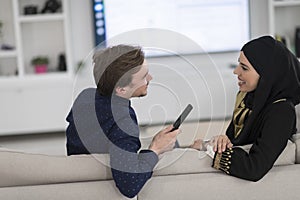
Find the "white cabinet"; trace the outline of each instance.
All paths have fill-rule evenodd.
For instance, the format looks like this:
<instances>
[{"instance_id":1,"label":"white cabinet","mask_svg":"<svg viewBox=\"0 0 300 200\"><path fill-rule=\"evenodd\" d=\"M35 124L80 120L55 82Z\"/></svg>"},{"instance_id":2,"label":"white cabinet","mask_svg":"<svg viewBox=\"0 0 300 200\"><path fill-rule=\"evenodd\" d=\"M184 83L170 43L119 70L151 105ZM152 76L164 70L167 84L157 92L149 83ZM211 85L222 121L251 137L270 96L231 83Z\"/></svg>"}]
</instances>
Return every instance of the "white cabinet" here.
<instances>
[{"instance_id":1,"label":"white cabinet","mask_svg":"<svg viewBox=\"0 0 300 200\"><path fill-rule=\"evenodd\" d=\"M35 133L50 132L63 131L66 126L66 116L69 111L72 98L71 84L66 84L65 80L51 80L47 85L44 80L41 84L31 83L26 83L26 85L20 85L8 86L5 89L1 88L0 109L0 135L29 134ZM41 82L39 79L37 82Z\"/></svg>"},{"instance_id":2,"label":"white cabinet","mask_svg":"<svg viewBox=\"0 0 300 200\"><path fill-rule=\"evenodd\" d=\"M300 0L269 0L269 28L270 34L274 35L284 36L287 40L288 47L294 52L295 52L295 35L296 27L300 27Z\"/></svg>"}]
</instances>

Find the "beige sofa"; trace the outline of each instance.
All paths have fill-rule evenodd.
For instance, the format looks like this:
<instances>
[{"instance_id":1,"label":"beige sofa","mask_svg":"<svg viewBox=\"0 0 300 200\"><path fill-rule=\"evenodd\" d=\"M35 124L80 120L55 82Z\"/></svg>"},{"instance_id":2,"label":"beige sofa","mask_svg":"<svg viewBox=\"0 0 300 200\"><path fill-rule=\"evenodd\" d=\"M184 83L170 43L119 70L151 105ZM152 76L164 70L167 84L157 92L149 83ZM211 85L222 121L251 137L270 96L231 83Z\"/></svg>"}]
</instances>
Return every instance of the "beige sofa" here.
<instances>
[{"instance_id":1,"label":"beige sofa","mask_svg":"<svg viewBox=\"0 0 300 200\"><path fill-rule=\"evenodd\" d=\"M214 170L211 166L211 159L202 152L190 149L177 149L162 156L154 171L154 176L147 182L145 186L135 199L153 199L157 200L162 199L257 199L300 199L300 158L300 133L293 137L293 142L289 142L285 150L277 161L275 167L261 180L257 182L250 182L226 175L224 173ZM94 155L60 156L33 154L15 151L2 148L0 152L0 200L65 200L69 199L74 200L110 200L127 199L119 193L112 179L110 169L106 166L110 158L106 155Z\"/></svg>"}]
</instances>

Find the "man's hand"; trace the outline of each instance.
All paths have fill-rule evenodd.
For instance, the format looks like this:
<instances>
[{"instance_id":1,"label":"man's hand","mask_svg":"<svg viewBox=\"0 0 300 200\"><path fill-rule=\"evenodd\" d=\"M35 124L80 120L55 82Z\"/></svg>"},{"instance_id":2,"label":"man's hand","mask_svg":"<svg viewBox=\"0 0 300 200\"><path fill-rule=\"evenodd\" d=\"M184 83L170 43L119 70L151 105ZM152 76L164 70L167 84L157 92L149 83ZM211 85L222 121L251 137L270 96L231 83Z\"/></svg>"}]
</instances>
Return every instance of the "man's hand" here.
<instances>
[{"instance_id":1,"label":"man's hand","mask_svg":"<svg viewBox=\"0 0 300 200\"><path fill-rule=\"evenodd\" d=\"M226 135L217 135L219 136L214 136L211 140L210 142L212 146L213 144L213 149L215 152L218 151L218 153L221 153L225 151L227 147L228 148L232 148L233 146L233 145L229 139Z\"/></svg>"},{"instance_id":2,"label":"man's hand","mask_svg":"<svg viewBox=\"0 0 300 200\"><path fill-rule=\"evenodd\" d=\"M178 129L171 132L170 132L174 126L170 125L156 134L153 139L151 145L150 143L149 149L153 151L158 155L171 150L174 148L177 137L177 136L180 132L180 130Z\"/></svg>"}]
</instances>

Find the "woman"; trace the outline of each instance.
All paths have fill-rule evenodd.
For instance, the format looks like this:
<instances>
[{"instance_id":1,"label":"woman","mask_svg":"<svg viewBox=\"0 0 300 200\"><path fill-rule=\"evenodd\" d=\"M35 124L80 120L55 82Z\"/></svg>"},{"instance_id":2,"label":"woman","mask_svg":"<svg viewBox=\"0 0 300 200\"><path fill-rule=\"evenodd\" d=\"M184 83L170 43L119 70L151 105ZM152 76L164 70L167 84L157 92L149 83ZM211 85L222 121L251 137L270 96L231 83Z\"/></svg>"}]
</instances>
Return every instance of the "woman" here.
<instances>
[{"instance_id":1,"label":"woman","mask_svg":"<svg viewBox=\"0 0 300 200\"><path fill-rule=\"evenodd\" d=\"M292 134L296 133L296 120L295 107L300 101L300 69L299 62L295 56L281 43L268 36L264 36L253 40L244 45L240 53L239 64L234 71L238 78L239 91L237 95L233 117L225 135L216 136L211 141L215 153L212 166L233 176L252 181L258 181L271 169L276 160L284 149L288 141ZM240 148L234 146L248 144L253 144L249 153ZM194 146L200 143L195 140Z\"/></svg>"}]
</instances>

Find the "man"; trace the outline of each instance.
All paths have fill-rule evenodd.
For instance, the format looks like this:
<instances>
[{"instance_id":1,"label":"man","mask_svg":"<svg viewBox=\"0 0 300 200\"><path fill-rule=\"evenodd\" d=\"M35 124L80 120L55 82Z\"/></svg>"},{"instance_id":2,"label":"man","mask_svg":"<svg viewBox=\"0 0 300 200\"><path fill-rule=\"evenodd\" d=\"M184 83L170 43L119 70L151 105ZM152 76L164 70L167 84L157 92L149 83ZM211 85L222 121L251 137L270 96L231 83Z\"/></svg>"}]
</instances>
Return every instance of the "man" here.
<instances>
[{"instance_id":1,"label":"man","mask_svg":"<svg viewBox=\"0 0 300 200\"><path fill-rule=\"evenodd\" d=\"M158 161L158 155L173 149L179 130L171 131L173 127L169 126L155 135L148 149L140 151L141 145L139 138L139 128L135 112L130 104L130 98L135 97L141 97L147 95L147 89L152 77L149 73L141 48L132 46L122 45L118 45L95 53L93 58L94 64L94 77L97 85L97 89L90 88L83 91L77 98L67 118L69 125L66 132L67 138L67 149L68 155L98 153L109 153L112 174L117 187L123 195L131 198L137 195L149 178L151 178L153 169Z\"/></svg>"}]
</instances>

